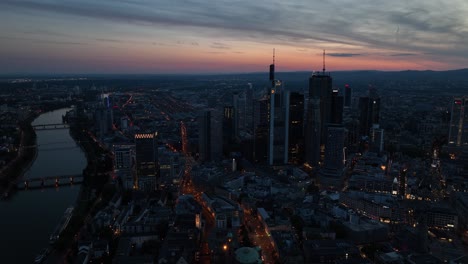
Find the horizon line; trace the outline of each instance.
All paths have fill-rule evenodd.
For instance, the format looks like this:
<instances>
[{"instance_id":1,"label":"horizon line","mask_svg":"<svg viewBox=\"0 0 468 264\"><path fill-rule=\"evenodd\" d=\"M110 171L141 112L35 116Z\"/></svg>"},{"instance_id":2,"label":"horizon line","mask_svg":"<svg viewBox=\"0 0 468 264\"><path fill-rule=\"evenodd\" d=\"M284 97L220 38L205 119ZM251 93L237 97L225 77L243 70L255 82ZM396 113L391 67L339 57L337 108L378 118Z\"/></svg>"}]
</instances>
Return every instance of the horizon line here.
<instances>
[{"instance_id":1,"label":"horizon line","mask_svg":"<svg viewBox=\"0 0 468 264\"><path fill-rule=\"evenodd\" d=\"M7 77L19 76L23 77L32 76L58 76L62 75L79 76L83 76L87 75L94 76L98 75L102 76L125 75L130 76L147 75L145 76L152 75L154 76L159 75L183 75L187 76L200 75L234 75L257 74L268 74L268 72L259 71L245 72L237 72L234 71L230 72L189 72L181 73L177 72L159 73L130 73L126 72L118 73L0 73L0 77L4 78ZM409 71L420 72L425 72L429 71L434 72L440 72L459 71L468 70L468 68L455 68L457 69L441 70L433 70L429 69L419 70L412 69L400 70L378 70L366 69L348 70L326 71L330 73L333 72L363 72L367 71L376 72L405 72ZM320 72L322 71L299 70L294 71L279 71L276 73L309 73Z\"/></svg>"}]
</instances>

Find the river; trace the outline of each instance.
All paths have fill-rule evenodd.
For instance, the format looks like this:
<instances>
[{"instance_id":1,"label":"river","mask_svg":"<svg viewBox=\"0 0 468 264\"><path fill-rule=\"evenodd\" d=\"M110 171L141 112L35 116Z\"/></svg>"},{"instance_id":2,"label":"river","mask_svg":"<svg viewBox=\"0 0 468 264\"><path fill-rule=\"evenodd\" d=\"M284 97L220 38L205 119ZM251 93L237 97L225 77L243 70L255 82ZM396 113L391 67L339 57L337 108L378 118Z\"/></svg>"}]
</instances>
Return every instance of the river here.
<instances>
[{"instance_id":1,"label":"river","mask_svg":"<svg viewBox=\"0 0 468 264\"><path fill-rule=\"evenodd\" d=\"M49 236L59 222L66 208L74 205L79 191L80 185L65 185L58 188L50 188L15 192L10 199L0 202L0 263L33 263L36 255L40 253L41 249L49 246ZM38 148L37 157L23 178L37 178L49 176L80 174L86 166L86 158L85 154L74 141L70 135L68 129L58 129L56 130L42 130L36 131ZM62 116L70 109L62 109L42 114L33 121L32 125L62 123Z\"/></svg>"}]
</instances>

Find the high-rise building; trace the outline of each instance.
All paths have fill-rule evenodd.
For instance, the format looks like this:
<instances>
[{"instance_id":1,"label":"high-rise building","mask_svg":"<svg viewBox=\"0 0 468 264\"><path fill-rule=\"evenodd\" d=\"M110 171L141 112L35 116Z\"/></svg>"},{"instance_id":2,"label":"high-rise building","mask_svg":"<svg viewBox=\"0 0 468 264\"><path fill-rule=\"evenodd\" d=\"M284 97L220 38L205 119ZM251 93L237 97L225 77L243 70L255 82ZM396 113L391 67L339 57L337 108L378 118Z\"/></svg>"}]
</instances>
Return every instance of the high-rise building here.
<instances>
[{"instance_id":1,"label":"high-rise building","mask_svg":"<svg viewBox=\"0 0 468 264\"><path fill-rule=\"evenodd\" d=\"M284 91L281 80L275 80L274 85L271 89L269 95L269 131L268 154L268 165L276 165L288 163L288 158L289 122L289 91Z\"/></svg>"},{"instance_id":2,"label":"high-rise building","mask_svg":"<svg viewBox=\"0 0 468 264\"><path fill-rule=\"evenodd\" d=\"M106 134L112 130L112 122L110 109L103 106L99 106L95 111L94 115L95 129L100 139L101 138L102 140Z\"/></svg>"},{"instance_id":3,"label":"high-rise building","mask_svg":"<svg viewBox=\"0 0 468 264\"><path fill-rule=\"evenodd\" d=\"M321 144L325 144L325 141L327 132L326 128L328 123L330 123L331 119L331 113L332 95L333 91L332 86L332 80L331 76L325 72L315 72L309 79L309 100L313 98L320 100L320 116L321 138Z\"/></svg>"},{"instance_id":4,"label":"high-rise building","mask_svg":"<svg viewBox=\"0 0 468 264\"><path fill-rule=\"evenodd\" d=\"M360 121L359 119L360 125L360 132L362 136L369 136L371 128L373 127L373 124L379 124L380 106L380 98L376 97L362 97L359 99Z\"/></svg>"},{"instance_id":5,"label":"high-rise building","mask_svg":"<svg viewBox=\"0 0 468 264\"><path fill-rule=\"evenodd\" d=\"M135 188L143 189L147 191L151 190L155 190L157 188L159 172L158 154L158 150L157 139L158 133L157 132L153 133L141 133L135 134L136 169L136 175Z\"/></svg>"},{"instance_id":6,"label":"high-rise building","mask_svg":"<svg viewBox=\"0 0 468 264\"><path fill-rule=\"evenodd\" d=\"M245 91L246 102L245 103L246 113L245 123L245 128L250 134L253 130L253 91L252 84L248 82L248 86Z\"/></svg>"},{"instance_id":7,"label":"high-rise building","mask_svg":"<svg viewBox=\"0 0 468 264\"><path fill-rule=\"evenodd\" d=\"M384 145L384 130L380 128L378 124L373 124L373 127L371 128L370 135L370 143L371 151L376 153L380 153L383 151Z\"/></svg>"},{"instance_id":8,"label":"high-rise building","mask_svg":"<svg viewBox=\"0 0 468 264\"><path fill-rule=\"evenodd\" d=\"M344 106L349 108L350 106L351 108L351 104L352 92L351 87L347 84L345 86L345 93L344 102Z\"/></svg>"},{"instance_id":9,"label":"high-rise building","mask_svg":"<svg viewBox=\"0 0 468 264\"><path fill-rule=\"evenodd\" d=\"M236 135L235 137L234 124L234 119L235 115L234 112L234 108L231 106L226 106L224 107L223 116L222 128L223 138L223 151L226 155L230 151L230 147L235 141Z\"/></svg>"},{"instance_id":10,"label":"high-rise building","mask_svg":"<svg viewBox=\"0 0 468 264\"><path fill-rule=\"evenodd\" d=\"M320 159L320 139L321 135L320 108L320 99L315 98L311 98L308 103L307 114L306 129L305 144L306 160L309 165L314 166L318 166Z\"/></svg>"},{"instance_id":11,"label":"high-rise building","mask_svg":"<svg viewBox=\"0 0 468 264\"><path fill-rule=\"evenodd\" d=\"M199 135L199 152L200 160L203 161L211 161L211 140L212 142L211 135L211 112L209 111L202 111L198 117Z\"/></svg>"},{"instance_id":12,"label":"high-rise building","mask_svg":"<svg viewBox=\"0 0 468 264\"><path fill-rule=\"evenodd\" d=\"M204 162L208 162L213 160L222 159L222 120L221 116L222 114L214 109L206 110L201 112L198 117L199 139L199 150L200 160Z\"/></svg>"},{"instance_id":13,"label":"high-rise building","mask_svg":"<svg viewBox=\"0 0 468 264\"><path fill-rule=\"evenodd\" d=\"M238 93L236 91L233 95L232 102L233 100L233 117L234 123L233 132L235 137L237 137L239 135L239 131L241 115L241 107L240 97Z\"/></svg>"},{"instance_id":14,"label":"high-rise building","mask_svg":"<svg viewBox=\"0 0 468 264\"><path fill-rule=\"evenodd\" d=\"M331 106L330 115L330 119L329 123L334 124L342 124L343 120L343 97L338 95L339 91L335 89L332 91Z\"/></svg>"},{"instance_id":15,"label":"high-rise building","mask_svg":"<svg viewBox=\"0 0 468 264\"><path fill-rule=\"evenodd\" d=\"M451 106L451 115L449 131L449 135L448 142L450 146L464 146L468 145L468 97L458 97L453 99Z\"/></svg>"},{"instance_id":16,"label":"high-rise building","mask_svg":"<svg viewBox=\"0 0 468 264\"><path fill-rule=\"evenodd\" d=\"M135 155L135 145L134 144L130 145L113 145L114 159L114 171L118 177L122 180L123 187L126 189L131 189L135 186L135 181L133 172L133 168Z\"/></svg>"},{"instance_id":17,"label":"high-rise building","mask_svg":"<svg viewBox=\"0 0 468 264\"><path fill-rule=\"evenodd\" d=\"M327 137L325 149L324 161L324 165L319 172L320 182L322 186L332 186L336 188L340 187L345 164L346 160L345 143L346 141L347 131L344 127L340 126L332 125L327 126Z\"/></svg>"},{"instance_id":18,"label":"high-rise building","mask_svg":"<svg viewBox=\"0 0 468 264\"><path fill-rule=\"evenodd\" d=\"M269 105L269 102L267 98L262 98L254 101L254 118L253 122L254 126L254 161L258 163L266 163L268 155L269 117L269 113L268 109Z\"/></svg>"},{"instance_id":19,"label":"high-rise building","mask_svg":"<svg viewBox=\"0 0 468 264\"><path fill-rule=\"evenodd\" d=\"M330 125L327 129L327 141L325 149L325 155L324 166L326 169L333 170L342 171L344 167L345 155L344 150L347 133L347 131L344 127L340 126L334 126Z\"/></svg>"},{"instance_id":20,"label":"high-rise building","mask_svg":"<svg viewBox=\"0 0 468 264\"><path fill-rule=\"evenodd\" d=\"M307 106L306 133L305 145L307 161L310 165L315 166L319 163L321 151L325 147L327 136L327 125L331 122L332 110L332 99L333 93L331 76L325 72L325 64L322 72L314 72L309 79L309 102ZM316 133L318 133L318 139ZM317 155L317 150L319 154Z\"/></svg>"},{"instance_id":21,"label":"high-rise building","mask_svg":"<svg viewBox=\"0 0 468 264\"><path fill-rule=\"evenodd\" d=\"M291 92L290 95L289 118L289 161L293 163L302 163L303 161L304 130L304 95L300 93L295 92Z\"/></svg>"}]
</instances>

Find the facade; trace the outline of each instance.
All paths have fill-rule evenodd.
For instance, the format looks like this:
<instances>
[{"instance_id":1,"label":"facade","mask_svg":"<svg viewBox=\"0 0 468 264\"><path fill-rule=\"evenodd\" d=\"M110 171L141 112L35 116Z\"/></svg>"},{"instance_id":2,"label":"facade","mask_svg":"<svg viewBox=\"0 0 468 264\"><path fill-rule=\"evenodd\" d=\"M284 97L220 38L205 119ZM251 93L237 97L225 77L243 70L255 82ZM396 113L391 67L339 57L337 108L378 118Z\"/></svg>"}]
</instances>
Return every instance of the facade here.
<instances>
[{"instance_id":1,"label":"facade","mask_svg":"<svg viewBox=\"0 0 468 264\"><path fill-rule=\"evenodd\" d=\"M136 167L136 182L135 187L146 190L152 190L156 189L159 173L158 152L157 139L158 133L156 132L154 133L145 133L135 134Z\"/></svg>"},{"instance_id":2,"label":"facade","mask_svg":"<svg viewBox=\"0 0 468 264\"><path fill-rule=\"evenodd\" d=\"M330 119L329 123L336 124L342 124L343 122L343 113L344 99L343 97L338 95L339 91L337 90L333 90L332 95L331 102Z\"/></svg>"},{"instance_id":3,"label":"facade","mask_svg":"<svg viewBox=\"0 0 468 264\"><path fill-rule=\"evenodd\" d=\"M351 104L352 92L351 87L347 84L345 86L345 93L344 102L344 106L349 108L350 106L351 108Z\"/></svg>"},{"instance_id":4,"label":"facade","mask_svg":"<svg viewBox=\"0 0 468 264\"><path fill-rule=\"evenodd\" d=\"M221 113L213 109L211 110L203 111L199 114L198 118L199 140L199 150L200 160L203 162L208 162L214 160L220 159L222 156L222 126Z\"/></svg>"},{"instance_id":5,"label":"facade","mask_svg":"<svg viewBox=\"0 0 468 264\"><path fill-rule=\"evenodd\" d=\"M289 161L293 163L302 163L303 159L304 132L304 95L296 92L290 92L289 118Z\"/></svg>"},{"instance_id":6,"label":"facade","mask_svg":"<svg viewBox=\"0 0 468 264\"><path fill-rule=\"evenodd\" d=\"M360 126L360 132L362 136L369 136L371 128L373 127L373 124L379 124L380 104L380 98L376 97L375 98L369 97L363 97L359 98Z\"/></svg>"},{"instance_id":7,"label":"facade","mask_svg":"<svg viewBox=\"0 0 468 264\"><path fill-rule=\"evenodd\" d=\"M345 157L344 150L347 132L346 128L339 126L329 126L327 130L328 130L328 135L325 150L325 157L324 164L325 168L330 169L341 171L344 167L344 163Z\"/></svg>"},{"instance_id":8,"label":"facade","mask_svg":"<svg viewBox=\"0 0 468 264\"><path fill-rule=\"evenodd\" d=\"M253 157L255 162L260 163L266 163L268 155L269 117L269 113L268 109L269 105L269 102L267 98L264 98L254 101L254 153Z\"/></svg>"},{"instance_id":9,"label":"facade","mask_svg":"<svg viewBox=\"0 0 468 264\"><path fill-rule=\"evenodd\" d=\"M468 110L465 108L468 107L468 97L459 97L453 99L451 106L451 116L449 132L449 137L448 141L450 146L464 146L468 145Z\"/></svg>"},{"instance_id":10,"label":"facade","mask_svg":"<svg viewBox=\"0 0 468 264\"><path fill-rule=\"evenodd\" d=\"M271 89L269 95L269 131L268 154L268 164L273 165L286 164L288 161L289 122L289 91L283 91L282 82L278 80L275 80L274 85Z\"/></svg>"},{"instance_id":11,"label":"facade","mask_svg":"<svg viewBox=\"0 0 468 264\"><path fill-rule=\"evenodd\" d=\"M114 165L115 163L114 171L122 180L123 185L125 189L131 189L134 185L133 168L135 157L135 145L113 145L114 159Z\"/></svg>"},{"instance_id":12,"label":"facade","mask_svg":"<svg viewBox=\"0 0 468 264\"><path fill-rule=\"evenodd\" d=\"M320 112L321 144L325 144L325 141L327 132L326 127L329 122L330 124L331 116L331 104L333 91L332 86L332 79L330 75L323 72L315 72L309 79L309 100L314 99L320 99Z\"/></svg>"},{"instance_id":13,"label":"facade","mask_svg":"<svg viewBox=\"0 0 468 264\"><path fill-rule=\"evenodd\" d=\"M235 110L233 106L226 106L224 107L223 116L222 128L223 138L223 151L225 154L230 151L229 150L229 146L235 142L235 140L236 136L234 126L235 128Z\"/></svg>"},{"instance_id":14,"label":"facade","mask_svg":"<svg viewBox=\"0 0 468 264\"><path fill-rule=\"evenodd\" d=\"M308 105L307 112L306 135L304 140L305 144L306 160L309 165L314 166L318 165L320 160L320 148L321 144L320 137L321 133L320 110L320 99L310 98Z\"/></svg>"}]
</instances>

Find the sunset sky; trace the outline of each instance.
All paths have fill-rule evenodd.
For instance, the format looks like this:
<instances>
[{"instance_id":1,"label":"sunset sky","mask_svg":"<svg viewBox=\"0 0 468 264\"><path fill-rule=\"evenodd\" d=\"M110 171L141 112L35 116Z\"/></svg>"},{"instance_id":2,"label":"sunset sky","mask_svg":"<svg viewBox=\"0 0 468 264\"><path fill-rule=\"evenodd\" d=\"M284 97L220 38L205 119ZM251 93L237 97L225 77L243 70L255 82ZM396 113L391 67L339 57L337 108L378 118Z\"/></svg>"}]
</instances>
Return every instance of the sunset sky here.
<instances>
[{"instance_id":1,"label":"sunset sky","mask_svg":"<svg viewBox=\"0 0 468 264\"><path fill-rule=\"evenodd\" d=\"M276 48L276 63L278 71L309 71L322 69L322 49L327 51L327 71L374 69L379 70L397 70L418 69L444 70L468 67L468 0L439 1L435 0L416 1L398 0L393 1L375 0L329 0L325 1L305 0L230 0L140 0L56 0L0 0L0 74L21 73L197 73L252 72L265 71L272 58L272 49Z\"/></svg>"}]
</instances>

